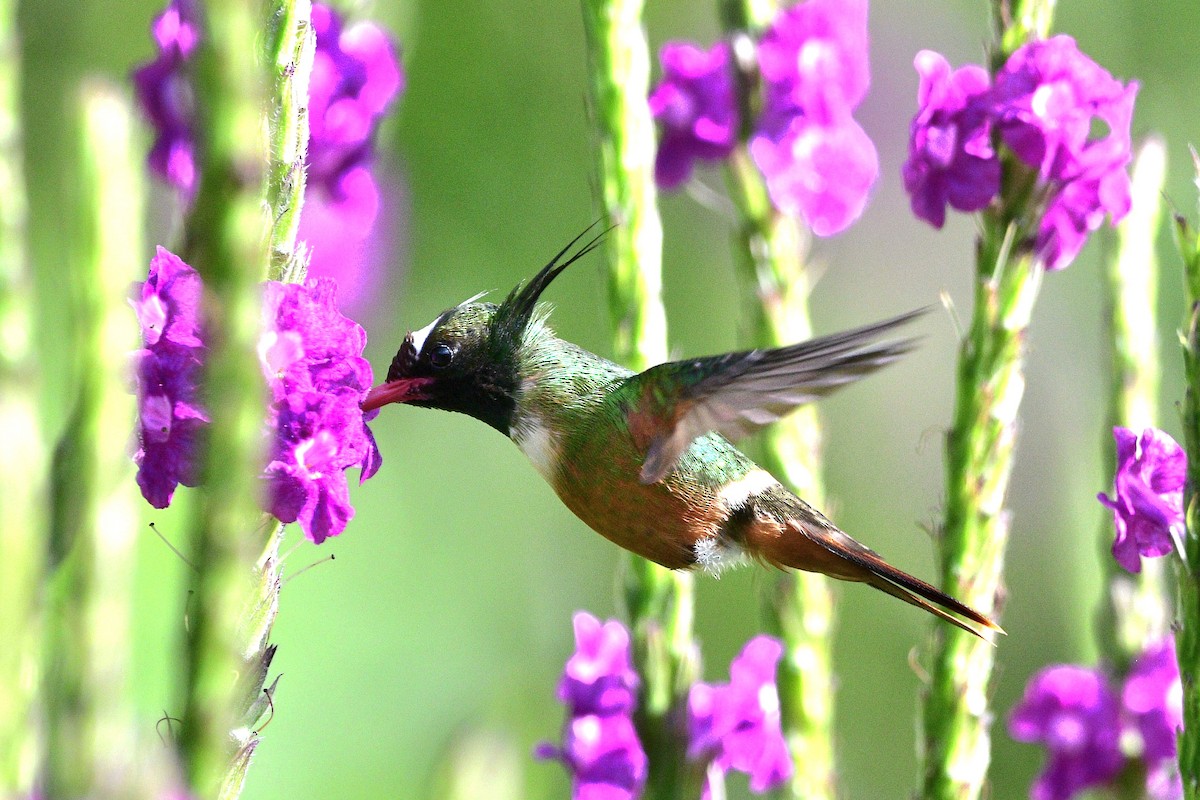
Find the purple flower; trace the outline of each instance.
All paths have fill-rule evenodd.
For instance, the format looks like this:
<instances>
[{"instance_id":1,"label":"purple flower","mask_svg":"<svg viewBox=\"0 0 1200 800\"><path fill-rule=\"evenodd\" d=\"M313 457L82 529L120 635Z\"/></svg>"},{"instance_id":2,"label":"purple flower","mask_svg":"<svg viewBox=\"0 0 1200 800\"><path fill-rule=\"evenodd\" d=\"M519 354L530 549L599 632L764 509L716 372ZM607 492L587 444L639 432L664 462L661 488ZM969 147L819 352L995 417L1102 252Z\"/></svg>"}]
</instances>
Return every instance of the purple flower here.
<instances>
[{"instance_id":1,"label":"purple flower","mask_svg":"<svg viewBox=\"0 0 1200 800\"><path fill-rule=\"evenodd\" d=\"M174 255L160 247L151 261L147 280L135 286L131 302L141 326L144 347L135 357L139 413L138 448L134 455L138 468L137 481L146 500L157 508L167 508L177 485L195 486L198 479L196 457L207 416L201 403L199 385L204 357L199 310L202 288L199 275Z\"/></svg>"},{"instance_id":2,"label":"purple flower","mask_svg":"<svg viewBox=\"0 0 1200 800\"><path fill-rule=\"evenodd\" d=\"M163 247L156 247L156 255L152 258L147 280L138 286L137 296L130 301L139 320L145 346L154 348L162 340L185 347L203 347L199 334L200 324L199 309L203 286L197 272Z\"/></svg>"},{"instance_id":3,"label":"purple flower","mask_svg":"<svg viewBox=\"0 0 1200 800\"><path fill-rule=\"evenodd\" d=\"M368 325L371 314L385 310L393 268L399 270L403 261L402 232L405 199L397 178L384 173L378 183L372 169L358 165L343 174L337 184L337 199L324 191L313 190L307 193L300 217L297 238L306 244L309 256L308 277L328 277L336 282L340 307L348 314Z\"/></svg>"},{"instance_id":4,"label":"purple flower","mask_svg":"<svg viewBox=\"0 0 1200 800\"><path fill-rule=\"evenodd\" d=\"M306 535L316 543L341 532L353 514L344 471L358 466L361 481L373 476L382 460L366 421L375 413L363 414L359 405L372 383L371 365L361 356L367 340L362 328L336 310L334 282L322 278L302 285L269 282L265 285L259 355L271 398L267 422L271 443L264 473L267 509L283 522L298 521ZM139 286L133 301L147 346L137 354L140 431L138 482L146 499L157 508L167 507L177 484L196 485L198 445L209 420L199 400L204 351L199 316L202 287L198 274L175 256L159 247L146 282Z\"/></svg>"},{"instance_id":5,"label":"purple flower","mask_svg":"<svg viewBox=\"0 0 1200 800\"><path fill-rule=\"evenodd\" d=\"M1119 773L1124 763L1120 745L1121 733L1120 706L1104 675L1096 670L1070 665L1060 665L1044 669L1031 680L1020 703L1009 716L1009 733L1017 741L1043 743L1048 751L1048 763L1031 788L1031 800L1067 800L1083 789L1109 782Z\"/></svg>"},{"instance_id":6,"label":"purple flower","mask_svg":"<svg viewBox=\"0 0 1200 800\"><path fill-rule=\"evenodd\" d=\"M780 11L756 51L764 87L764 108L748 144L750 154L765 178L773 206L784 213L801 217L816 235L831 235L847 228L863 211L869 190L878 176L878 157L873 143L851 115L869 87L867 0L811 0ZM663 132L656 161L656 180L663 188L673 188L687 181L697 160L712 161L726 158L736 144L740 121L728 44L721 42L707 51L686 43L667 44L661 53L664 77L650 96L650 107Z\"/></svg>"},{"instance_id":7,"label":"purple flower","mask_svg":"<svg viewBox=\"0 0 1200 800\"><path fill-rule=\"evenodd\" d=\"M153 24L152 33L159 52L155 60L137 69L133 74L136 97L157 133L149 158L150 168L172 185L190 195L196 179L192 125L195 111L191 87L186 77L184 65L195 49L200 34L195 0L172 0Z\"/></svg>"},{"instance_id":8,"label":"purple flower","mask_svg":"<svg viewBox=\"0 0 1200 800\"><path fill-rule=\"evenodd\" d=\"M592 713L601 714L632 711L636 704L639 680L630 663L630 644L628 632L620 622L612 620L601 623L596 617L581 611L574 616L573 621L576 649L566 664L558 689L558 698L577 715Z\"/></svg>"},{"instance_id":9,"label":"purple flower","mask_svg":"<svg viewBox=\"0 0 1200 800\"><path fill-rule=\"evenodd\" d=\"M154 508L165 508L170 504L176 485L195 486L198 480L197 461L198 451L208 418L199 400L199 381L202 370L202 349L179 346L164 339L151 348L143 349L136 354L139 416L139 446L133 457L138 467L136 480L144 497Z\"/></svg>"},{"instance_id":10,"label":"purple flower","mask_svg":"<svg viewBox=\"0 0 1200 800\"><path fill-rule=\"evenodd\" d=\"M1047 270L1067 267L1107 216L1115 224L1130 210L1130 182L1125 168L1131 159L1130 128L1137 85L1124 85L1080 51L1071 37L1059 36L1026 44L1011 55L990 86L981 67L970 66L951 72L943 56L926 51L917 56L916 67L921 76L920 109L913 122L909 158L902 170L915 215L941 228L947 203L963 212L984 209L1000 189L1000 166L990 145L991 132L998 129L1002 142L1022 161L1037 171L1043 200L1031 248Z\"/></svg>"},{"instance_id":11,"label":"purple flower","mask_svg":"<svg viewBox=\"0 0 1200 800\"><path fill-rule=\"evenodd\" d=\"M1088 235L1108 216L1115 224L1130 210L1130 185L1126 167L1131 158L1130 127L1137 84L1124 85L1079 50L1071 36L1057 36L1047 40L1030 42L1013 53L996 77L994 92L998 127L1005 144L1054 188L1034 247L1048 269L1060 269L1070 263L1082 247ZM1099 122L1107 133L1097 137L1092 133Z\"/></svg>"},{"instance_id":12,"label":"purple flower","mask_svg":"<svg viewBox=\"0 0 1200 800\"><path fill-rule=\"evenodd\" d=\"M378 210L377 191L367 169L372 157L372 140L381 118L403 86L403 76L393 43L377 25L363 21L345 28L335 11L322 3L314 3L311 13L317 44L310 81L308 119L310 131L307 153L308 197L318 211L335 206L338 222L357 244L369 235ZM200 36L194 0L172 0L162 15L156 19L152 32L160 52L154 61L136 70L133 77L139 101L157 132L149 160L152 170L190 195L196 180L193 134L194 104L185 68ZM341 244L319 241L326 263L342 250Z\"/></svg>"},{"instance_id":13,"label":"purple flower","mask_svg":"<svg viewBox=\"0 0 1200 800\"><path fill-rule=\"evenodd\" d=\"M784 213L799 216L819 236L841 232L862 214L870 188L878 176L878 156L873 143L851 115L869 88L867 17L867 0L810 0L781 11L763 37L758 49L759 67L765 86L765 108L749 144L750 153L765 177L773 204Z\"/></svg>"},{"instance_id":14,"label":"purple flower","mask_svg":"<svg viewBox=\"0 0 1200 800\"><path fill-rule=\"evenodd\" d=\"M728 46L722 41L706 51L687 43L668 43L659 51L664 76L649 97L650 110L662 131L655 164L655 180L664 189L676 188L690 178L696 161L720 161L727 157L734 147L739 124Z\"/></svg>"},{"instance_id":15,"label":"purple flower","mask_svg":"<svg viewBox=\"0 0 1200 800\"><path fill-rule=\"evenodd\" d=\"M1113 431L1117 447L1117 470L1113 499L1101 493L1097 498L1113 511L1116 534L1112 552L1117 561L1130 572L1141 572L1140 556L1161 556L1171 551L1175 534L1183 523L1182 497L1187 465L1185 452L1169 435L1155 428L1145 428L1140 438L1131 430L1117 426Z\"/></svg>"},{"instance_id":16,"label":"purple flower","mask_svg":"<svg viewBox=\"0 0 1200 800\"><path fill-rule=\"evenodd\" d=\"M335 301L336 285L329 279L311 279L303 285L267 282L263 302L264 331L258 350L273 401L269 410L269 422L275 437L265 475L269 483L268 510L283 522L299 521L304 534L316 544L340 533L354 513L349 501L345 469L358 466L362 483L376 473L382 460L366 421L377 412L364 415L359 405L373 381L370 365L361 355L367 339L361 327L338 312Z\"/></svg>"},{"instance_id":17,"label":"purple flower","mask_svg":"<svg viewBox=\"0 0 1200 800\"><path fill-rule=\"evenodd\" d=\"M638 677L630 665L628 633L622 624L612 619L603 623L587 612L578 612L573 620L577 648L566 664L558 689L558 697L568 707L569 715L564 727L564 740L561 748L544 742L534 750L538 758L560 760L573 775L573 800L633 800L639 796L647 774L648 763L632 721L637 699Z\"/></svg>"},{"instance_id":18,"label":"purple flower","mask_svg":"<svg viewBox=\"0 0 1200 800\"><path fill-rule=\"evenodd\" d=\"M1044 179L1064 179L1074 174L1073 165L1095 148L1116 144L1116 151L1108 154L1105 159L1129 158L1129 126L1137 87L1124 85L1079 50L1071 36L1059 35L1049 39L1029 42L1013 53L996 76L994 95L998 125L1004 142L1024 162L1037 169ZM1098 139L1092 139L1093 122L1097 119L1105 123L1107 135Z\"/></svg>"},{"instance_id":19,"label":"purple flower","mask_svg":"<svg viewBox=\"0 0 1200 800\"><path fill-rule=\"evenodd\" d=\"M313 3L312 22L316 37L316 50L310 84L309 116L310 138L307 158L310 187L323 189L334 200L341 200L341 179L348 171L369 161L371 156L371 141L380 119L394 98L403 88L403 78L393 45L385 32L371 22L359 22L345 29L335 10L322 3Z\"/></svg>"},{"instance_id":20,"label":"purple flower","mask_svg":"<svg viewBox=\"0 0 1200 800\"><path fill-rule=\"evenodd\" d=\"M620 713L607 715L589 714L570 718L566 725L562 749L544 742L534 750L537 758L561 760L572 774L572 800L634 800L640 796L648 768L648 762L629 715Z\"/></svg>"},{"instance_id":21,"label":"purple flower","mask_svg":"<svg viewBox=\"0 0 1200 800\"><path fill-rule=\"evenodd\" d=\"M952 71L947 60L938 53L924 50L917 54L914 64L920 77L918 96L919 111L912 123L909 146L909 157L902 170L905 189L910 194L913 213L937 228L943 227L947 203L959 211L972 212L985 208L999 191L1001 173L999 160L991 146L990 79L982 67L971 65Z\"/></svg>"},{"instance_id":22,"label":"purple flower","mask_svg":"<svg viewBox=\"0 0 1200 800\"><path fill-rule=\"evenodd\" d=\"M721 771L737 770L749 774L751 791L761 793L778 786L792 774L792 765L781 730L779 701L775 683L776 669L782 653L782 644L766 635L751 639L730 666L730 683L723 685L697 683L690 690L688 699L689 757L713 761Z\"/></svg>"},{"instance_id":23,"label":"purple flower","mask_svg":"<svg viewBox=\"0 0 1200 800\"><path fill-rule=\"evenodd\" d=\"M1174 760L1176 753L1176 736L1183 726L1182 701L1182 687L1173 639L1169 637L1145 650L1134 663L1124 683L1121 700L1124 711L1140 734L1142 741L1141 757L1151 769L1160 766L1163 761Z\"/></svg>"}]
</instances>

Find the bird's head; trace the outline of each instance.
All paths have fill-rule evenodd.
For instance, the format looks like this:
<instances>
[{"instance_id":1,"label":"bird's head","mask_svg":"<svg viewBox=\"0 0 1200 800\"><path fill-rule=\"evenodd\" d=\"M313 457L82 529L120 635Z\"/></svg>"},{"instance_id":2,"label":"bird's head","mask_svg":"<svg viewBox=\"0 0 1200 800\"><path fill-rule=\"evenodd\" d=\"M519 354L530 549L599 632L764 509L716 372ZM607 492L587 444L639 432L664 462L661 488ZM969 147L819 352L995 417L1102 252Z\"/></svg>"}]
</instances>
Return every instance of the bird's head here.
<instances>
[{"instance_id":1,"label":"bird's head","mask_svg":"<svg viewBox=\"0 0 1200 800\"><path fill-rule=\"evenodd\" d=\"M584 234L577 237L526 284L518 284L500 304L479 301L480 294L445 311L425 328L408 333L392 361L385 382L371 390L362 405L366 412L394 402L467 413L507 435L515 408L519 380L522 345L534 319L536 303L544 290L562 271L599 245L603 232L570 257L563 259Z\"/></svg>"}]
</instances>

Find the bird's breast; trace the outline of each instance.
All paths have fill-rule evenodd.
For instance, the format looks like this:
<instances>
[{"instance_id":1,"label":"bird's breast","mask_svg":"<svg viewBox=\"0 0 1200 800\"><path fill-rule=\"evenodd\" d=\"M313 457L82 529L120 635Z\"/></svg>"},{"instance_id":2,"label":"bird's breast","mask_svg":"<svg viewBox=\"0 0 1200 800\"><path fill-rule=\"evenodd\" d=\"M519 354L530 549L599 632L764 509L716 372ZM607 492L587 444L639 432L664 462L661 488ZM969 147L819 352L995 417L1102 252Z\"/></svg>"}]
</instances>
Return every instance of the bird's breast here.
<instances>
[{"instance_id":1,"label":"bird's breast","mask_svg":"<svg viewBox=\"0 0 1200 800\"><path fill-rule=\"evenodd\" d=\"M693 468L674 471L663 480L647 486L638 480L642 457L628 432L619 426L602 425L594 418L581 426L555 426L538 415L527 413L514 420L512 438L538 472L549 482L565 505L591 528L620 546L669 568L689 568L698 563L715 572L739 558L732 544L720 535L733 510L775 480L756 467L732 477L709 474L705 467L703 446L684 461Z\"/></svg>"}]
</instances>

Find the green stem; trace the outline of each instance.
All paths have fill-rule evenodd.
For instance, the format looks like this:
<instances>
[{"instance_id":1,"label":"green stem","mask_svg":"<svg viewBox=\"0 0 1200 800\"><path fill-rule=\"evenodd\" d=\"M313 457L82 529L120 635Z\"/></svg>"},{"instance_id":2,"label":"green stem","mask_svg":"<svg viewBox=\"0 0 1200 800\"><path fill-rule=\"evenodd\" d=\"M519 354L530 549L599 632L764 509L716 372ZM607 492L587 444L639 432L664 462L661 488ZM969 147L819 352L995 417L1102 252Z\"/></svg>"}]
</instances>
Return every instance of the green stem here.
<instances>
[{"instance_id":1,"label":"green stem","mask_svg":"<svg viewBox=\"0 0 1200 800\"><path fill-rule=\"evenodd\" d=\"M1186 295L1188 304L1182 341L1185 383L1182 419L1188 461L1184 500L1186 530L1184 535L1182 559L1178 562L1177 581L1178 589L1176 647L1182 685L1183 729L1178 740L1179 766L1186 800L1200 800L1200 671L1197 667L1200 663L1200 235L1181 218L1177 219L1180 250L1183 257ZM1196 164L1196 175L1200 181L1200 160Z\"/></svg>"},{"instance_id":2,"label":"green stem","mask_svg":"<svg viewBox=\"0 0 1200 800\"><path fill-rule=\"evenodd\" d=\"M818 573L790 571L779 576L768 611L772 624L784 642L785 654L779 666L778 685L784 731L793 761L793 777L781 795L806 800L820 800L836 796L833 737L835 683L832 664L833 591L829 578ZM776 347L813 337L808 305L809 281L803 264L804 236L797 222L772 210L762 179L743 147L731 156L729 171L742 220L736 246L744 275L758 290L748 302L756 327L754 347ZM769 428L761 436L762 465L818 508L825 499L820 465L821 427L815 407L809 404Z\"/></svg>"},{"instance_id":3,"label":"green stem","mask_svg":"<svg viewBox=\"0 0 1200 800\"><path fill-rule=\"evenodd\" d=\"M247 646L244 616L255 605L257 560L272 537L261 525L256 499L264 399L262 376L255 356L259 330L259 283L268 273L268 221L263 214L267 152L263 119L269 75L260 63L261 8L238 0L214 0L201 6L205 19L194 63L194 86L197 108L196 133L200 179L194 204L186 224L184 257L204 278L208 343L207 398L211 421L201 472L202 484L191 525L191 551L197 564L186 648L188 670L180 741L188 782L198 797L217 797L238 748L250 743L230 736L245 708L238 676L245 670L244 655L254 649Z\"/></svg>"},{"instance_id":4,"label":"green stem","mask_svg":"<svg viewBox=\"0 0 1200 800\"><path fill-rule=\"evenodd\" d=\"M264 392L255 353L259 332L259 282L265 277L290 281L303 280L306 262L294 243L305 189L304 162L308 138L307 97L314 50L310 0L270 0L266 7L265 72L256 56L261 19L235 0L208 3L209 15L195 69L201 180L187 228L187 259L205 278L210 343L207 382L212 421L203 477L205 489L193 523L193 546L198 568L188 649L189 669L182 744L191 785L204 796L239 797L259 738L252 726L271 706L273 689L264 685L275 648L267 643L278 608L280 581L279 549L284 527L256 511ZM269 219L260 213L265 198Z\"/></svg>"},{"instance_id":5,"label":"green stem","mask_svg":"<svg viewBox=\"0 0 1200 800\"><path fill-rule=\"evenodd\" d=\"M794 769L791 781L778 793L782 796L808 800L826 800L836 796L833 731L835 685L832 664L833 592L829 578L817 573L788 571L779 575L767 613L786 650L777 673L782 722ZM798 222L778 213L771 205L763 177L751 161L746 145L755 111L762 104L758 71L744 68L737 73L743 127L740 144L729 160L728 179L740 222L734 246L745 281L756 290L745 302L754 323L754 347L776 347L811 338L813 332L808 304L809 279L804 266L805 236ZM821 425L814 405L801 408L761 434L761 464L811 503L819 507L824 501L820 462ZM769 0L721 0L720 9L727 36L756 35L774 19L778 7Z\"/></svg>"},{"instance_id":6,"label":"green stem","mask_svg":"<svg viewBox=\"0 0 1200 800\"><path fill-rule=\"evenodd\" d=\"M767 612L786 649L779 667L779 694L782 722L793 765L792 779L779 794L809 800L835 798L833 730L833 589L827 577L814 572L787 572L779 578ZM808 310L809 278L804 269L805 236L797 222L773 210L762 176L752 163L744 141L727 161L731 193L738 210L739 225L735 247L744 278L756 291L747 301L755 326L755 347L778 347L812 338L812 322ZM810 404L761 433L762 465L811 503L820 506L825 498L821 478L821 422ZM742 31L751 27L755 7L726 1L724 17ZM740 76L740 83L752 92L757 76ZM753 97L743 97L744 113L756 105Z\"/></svg>"},{"instance_id":7,"label":"green stem","mask_svg":"<svg viewBox=\"0 0 1200 800\"><path fill-rule=\"evenodd\" d=\"M125 381L129 353L137 349L136 326L127 304L129 284L138 276L143 192L141 159L133 154L132 117L128 102L110 88L94 85L84 87L79 152L81 156L80 185L85 210L80 263L73 280L78 337L74 349L78 386L73 411L55 453L52 493L53 519L47 604L46 662L43 684L47 737L45 792L50 797L84 797L103 792L132 797L136 762L132 737L132 706L128 681L129 629L132 618L132 551L137 523L132 464L128 457L128 430L136 408Z\"/></svg>"},{"instance_id":8,"label":"green stem","mask_svg":"<svg viewBox=\"0 0 1200 800\"><path fill-rule=\"evenodd\" d=\"M583 12L589 62L590 105L597 128L597 184L606 223L617 226L607 240L609 304L613 322L615 359L637 371L666 359L666 320L661 298L661 225L657 210L653 170L655 135L646 99L649 88L650 57L641 19L642 0L583 0ZM699 793L704 774L686 759L685 705L687 689L699 676L699 655L692 639L694 608L692 575L673 572L639 557L630 556L626 571L625 592L633 633L635 662L644 681L637 725L650 762L645 798L695 798Z\"/></svg>"},{"instance_id":9,"label":"green stem","mask_svg":"<svg viewBox=\"0 0 1200 800\"><path fill-rule=\"evenodd\" d=\"M21 60L17 33L16 0L0 0L0 443L0 486L5 486L0 504L0 612L0 715L0 796L27 796L31 792L39 739L33 721L41 616L37 587L44 560L46 456L39 429L39 370L33 345L34 285L26 249L26 199L21 150L21 126L19 112Z\"/></svg>"},{"instance_id":10,"label":"green stem","mask_svg":"<svg viewBox=\"0 0 1200 800\"><path fill-rule=\"evenodd\" d=\"M1005 158L999 202L980 214L981 234L977 245L974 307L971 323L960 348L957 368L955 410L946 445L946 508L939 544L942 589L997 621L1001 610L1003 566L1010 521L1005 505L1024 387L1024 344L1043 270L1028 249L1037 224L1035 175L1014 160ZM990 764L991 679L995 658L995 646L960 630L939 626L935 631L930 679L924 698L921 749L922 798L926 800L977 800L983 792ZM999 42L993 55L993 73L1003 66L1004 59L1027 40L1048 36L1054 0L992 0Z\"/></svg>"},{"instance_id":11,"label":"green stem","mask_svg":"<svg viewBox=\"0 0 1200 800\"><path fill-rule=\"evenodd\" d=\"M1140 147L1134 166L1131 211L1118 227L1116 252L1107 261L1106 301L1111 321L1112 343L1112 374L1109 417L1102 443L1107 477L1116 475L1116 447L1110 430L1118 425L1138 432L1156 425L1160 377L1157 328L1158 266L1154 244L1162 219L1162 192L1165 173L1165 147L1160 140L1150 139ZM1104 510L1100 536L1101 562L1106 588L1099 615L1097 635L1101 653L1115 675L1125 675L1136 657L1148 646L1166 636L1170 622L1162 559L1144 559L1142 573L1135 575L1124 570L1111 555L1113 528L1112 513Z\"/></svg>"},{"instance_id":12,"label":"green stem","mask_svg":"<svg viewBox=\"0 0 1200 800\"><path fill-rule=\"evenodd\" d=\"M983 215L983 234L979 245L974 316L959 355L954 421L947 440L946 509L940 544L943 590L996 620L999 616L1004 554L1009 531L1009 516L1004 504L1011 472L1019 406L1024 389L1023 346L1042 272L1029 255L1012 254L1012 242L1020 239L1013 224L990 210ZM939 626L924 709L924 798L943 800L979 798L990 762L990 682L994 661L995 646L957 629Z\"/></svg>"},{"instance_id":13,"label":"green stem","mask_svg":"<svg viewBox=\"0 0 1200 800\"><path fill-rule=\"evenodd\" d=\"M268 196L272 211L270 278L290 282L302 282L306 269L306 257L296 252L296 238L306 185L305 161L309 136L308 111L308 90L315 49L315 36L311 26L311 0L274 0L270 16L273 26L266 51L275 72L270 115L271 137Z\"/></svg>"}]
</instances>

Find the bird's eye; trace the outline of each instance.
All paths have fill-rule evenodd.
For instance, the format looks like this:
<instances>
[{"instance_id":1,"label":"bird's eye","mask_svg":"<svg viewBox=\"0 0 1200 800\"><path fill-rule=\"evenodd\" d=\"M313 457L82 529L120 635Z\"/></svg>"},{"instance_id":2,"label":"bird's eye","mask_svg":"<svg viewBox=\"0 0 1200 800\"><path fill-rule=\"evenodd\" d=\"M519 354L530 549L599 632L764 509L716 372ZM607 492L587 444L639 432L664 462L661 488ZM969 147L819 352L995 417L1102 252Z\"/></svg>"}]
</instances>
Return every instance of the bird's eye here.
<instances>
[{"instance_id":1,"label":"bird's eye","mask_svg":"<svg viewBox=\"0 0 1200 800\"><path fill-rule=\"evenodd\" d=\"M447 366L452 362L454 354L453 350L446 344L437 344L429 354L429 363L435 368L443 368Z\"/></svg>"}]
</instances>

